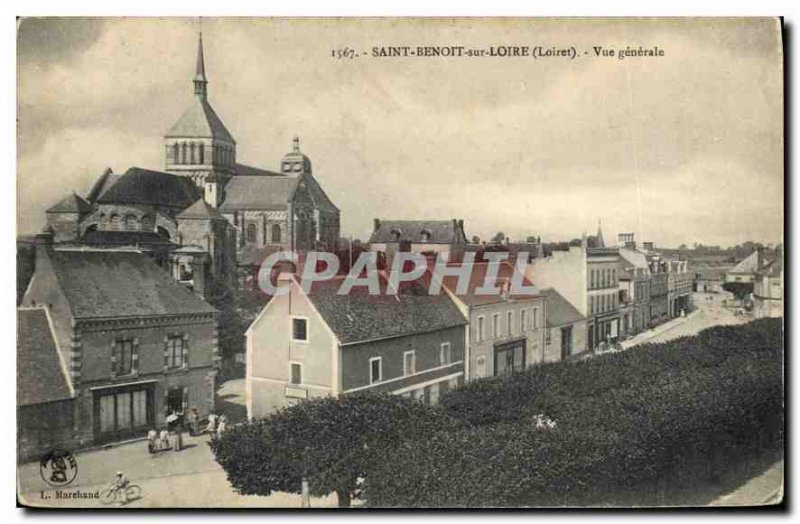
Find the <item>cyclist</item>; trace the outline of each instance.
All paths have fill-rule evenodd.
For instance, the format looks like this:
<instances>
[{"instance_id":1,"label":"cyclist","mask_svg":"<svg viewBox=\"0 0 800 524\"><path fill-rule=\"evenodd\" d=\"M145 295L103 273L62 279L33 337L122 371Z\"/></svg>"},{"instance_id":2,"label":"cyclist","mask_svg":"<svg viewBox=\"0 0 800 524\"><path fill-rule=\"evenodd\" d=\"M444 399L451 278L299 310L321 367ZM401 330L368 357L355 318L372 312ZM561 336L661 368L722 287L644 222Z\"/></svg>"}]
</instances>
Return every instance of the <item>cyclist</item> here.
<instances>
[{"instance_id":1,"label":"cyclist","mask_svg":"<svg viewBox=\"0 0 800 524\"><path fill-rule=\"evenodd\" d=\"M128 502L127 488L129 485L129 481L124 475L122 471L118 471L116 474L116 477L112 484L112 486L122 495L123 504L127 504Z\"/></svg>"}]
</instances>

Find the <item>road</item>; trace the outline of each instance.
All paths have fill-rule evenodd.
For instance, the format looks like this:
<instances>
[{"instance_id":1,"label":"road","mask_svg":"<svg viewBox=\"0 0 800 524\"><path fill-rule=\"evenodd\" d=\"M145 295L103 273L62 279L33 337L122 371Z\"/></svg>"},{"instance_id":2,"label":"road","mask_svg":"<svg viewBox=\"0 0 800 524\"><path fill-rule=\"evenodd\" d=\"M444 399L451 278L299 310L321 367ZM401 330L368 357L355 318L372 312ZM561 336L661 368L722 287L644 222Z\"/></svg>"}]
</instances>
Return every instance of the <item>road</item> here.
<instances>
[{"instance_id":1,"label":"road","mask_svg":"<svg viewBox=\"0 0 800 524\"><path fill-rule=\"evenodd\" d=\"M729 294L699 293L693 293L693 302L696 309L686 317L679 317L648 331L641 333L629 340L622 343L624 349L645 343L659 343L681 337L694 335L702 330L715 325L729 325L745 323L753 319L748 316L738 317L730 310L722 306L722 302L725 298L729 298Z\"/></svg>"}]
</instances>

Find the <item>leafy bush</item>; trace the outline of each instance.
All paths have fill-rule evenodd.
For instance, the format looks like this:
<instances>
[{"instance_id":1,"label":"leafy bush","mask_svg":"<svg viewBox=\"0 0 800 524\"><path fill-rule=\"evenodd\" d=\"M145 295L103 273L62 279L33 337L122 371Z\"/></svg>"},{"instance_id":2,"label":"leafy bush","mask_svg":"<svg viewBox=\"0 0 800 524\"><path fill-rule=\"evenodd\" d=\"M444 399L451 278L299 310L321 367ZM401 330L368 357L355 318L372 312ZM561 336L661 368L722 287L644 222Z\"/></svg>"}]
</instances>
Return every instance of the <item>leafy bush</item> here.
<instances>
[{"instance_id":1,"label":"leafy bush","mask_svg":"<svg viewBox=\"0 0 800 524\"><path fill-rule=\"evenodd\" d=\"M366 495L371 506L496 506L569 503L573 495L611 486L626 487L660 478L676 467L723 453L728 455L759 449L780 447L783 439L782 329L780 319L763 319L741 326L718 326L694 336L574 363L554 363L535 367L510 377L476 381L446 394L440 399L445 411L463 423L464 427L406 440L379 460L369 464L366 473ZM536 429L535 421L540 414L557 421L555 429Z\"/></svg>"},{"instance_id":2,"label":"leafy bush","mask_svg":"<svg viewBox=\"0 0 800 524\"><path fill-rule=\"evenodd\" d=\"M232 428L210 444L216 459L224 469L233 488L243 494L268 495L274 491L300 493L302 478L308 478L311 495L321 496L336 492L342 505L347 505L358 488L358 478L364 476L367 463L379 461L385 452L412 436L421 438L437 430L457 428L458 423L437 409L402 397L385 394L358 393L339 397L323 397L302 402L276 412L263 419L248 422Z\"/></svg>"}]
</instances>

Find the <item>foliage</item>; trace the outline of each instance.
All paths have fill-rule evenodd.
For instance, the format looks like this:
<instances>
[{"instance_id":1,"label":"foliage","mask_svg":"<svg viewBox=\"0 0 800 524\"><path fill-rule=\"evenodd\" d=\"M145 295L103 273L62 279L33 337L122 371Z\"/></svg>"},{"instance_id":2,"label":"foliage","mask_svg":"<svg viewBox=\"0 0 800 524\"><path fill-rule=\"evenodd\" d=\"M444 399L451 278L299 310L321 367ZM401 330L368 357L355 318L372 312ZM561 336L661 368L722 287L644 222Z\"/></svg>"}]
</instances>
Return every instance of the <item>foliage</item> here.
<instances>
[{"instance_id":1,"label":"foliage","mask_svg":"<svg viewBox=\"0 0 800 524\"><path fill-rule=\"evenodd\" d=\"M378 461L386 452L412 436L422 438L439 429L455 428L457 423L437 409L406 398L387 394L357 393L339 397L325 397L304 401L276 412L260 420L251 421L231 429L210 443L216 459L226 472L233 487L242 494L268 495L273 491L300 492L302 478L308 478L311 493L319 497L336 491L341 504L347 504L358 488L358 478L364 476L367 464Z\"/></svg>"},{"instance_id":2,"label":"foliage","mask_svg":"<svg viewBox=\"0 0 800 524\"><path fill-rule=\"evenodd\" d=\"M496 244L502 243L505 241L506 235L502 232L498 232L491 238L490 242L493 243L498 243Z\"/></svg>"},{"instance_id":3,"label":"foliage","mask_svg":"<svg viewBox=\"0 0 800 524\"><path fill-rule=\"evenodd\" d=\"M630 487L665 477L680 465L695 464L720 453L730 456L750 450L780 447L783 438L782 327L779 319L762 319L743 326L718 326L692 336L574 363L557 363L538 366L506 378L481 379L442 396L444 411L463 422L463 428L408 440L369 466L366 475L366 496L372 506L497 506L535 504L569 504L576 495L610 487ZM535 422L544 416L556 422L556 428L543 428Z\"/></svg>"},{"instance_id":4,"label":"foliage","mask_svg":"<svg viewBox=\"0 0 800 524\"><path fill-rule=\"evenodd\" d=\"M736 299L741 300L746 300L750 294L754 291L754 285L751 281L750 283L744 282L725 282L722 286L723 290L732 293Z\"/></svg>"}]
</instances>

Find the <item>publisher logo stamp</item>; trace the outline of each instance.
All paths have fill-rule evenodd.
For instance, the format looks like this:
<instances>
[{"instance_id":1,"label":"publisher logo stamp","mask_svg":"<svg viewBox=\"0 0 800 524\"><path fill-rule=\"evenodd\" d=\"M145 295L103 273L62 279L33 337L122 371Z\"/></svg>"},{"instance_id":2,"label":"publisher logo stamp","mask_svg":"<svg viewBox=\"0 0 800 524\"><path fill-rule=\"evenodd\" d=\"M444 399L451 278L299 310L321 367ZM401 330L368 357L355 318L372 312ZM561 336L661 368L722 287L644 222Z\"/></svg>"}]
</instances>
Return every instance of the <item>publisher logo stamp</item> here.
<instances>
[{"instance_id":1,"label":"publisher logo stamp","mask_svg":"<svg viewBox=\"0 0 800 524\"><path fill-rule=\"evenodd\" d=\"M69 451L58 449L54 449L47 453L40 461L40 472L41 476L50 486L61 487L69 485L76 477L78 469L77 463L74 457Z\"/></svg>"}]
</instances>

